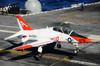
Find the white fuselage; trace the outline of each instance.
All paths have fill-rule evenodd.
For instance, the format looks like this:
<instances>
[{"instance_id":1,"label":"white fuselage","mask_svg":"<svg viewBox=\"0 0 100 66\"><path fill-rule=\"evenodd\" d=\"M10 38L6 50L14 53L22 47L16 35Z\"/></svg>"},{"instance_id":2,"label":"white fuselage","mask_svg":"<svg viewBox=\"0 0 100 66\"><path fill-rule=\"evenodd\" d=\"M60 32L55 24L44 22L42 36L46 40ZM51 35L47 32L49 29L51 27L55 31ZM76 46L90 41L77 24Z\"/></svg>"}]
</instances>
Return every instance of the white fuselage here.
<instances>
[{"instance_id":1,"label":"white fuselage","mask_svg":"<svg viewBox=\"0 0 100 66\"><path fill-rule=\"evenodd\" d=\"M40 29L29 31L23 31L23 35L27 35L29 37L28 40L42 40L47 39L45 40L50 39L55 41L64 42L68 42L68 38L71 38L72 42L78 42L76 40L71 37L70 36L70 35L64 33L58 32L53 30L53 27L49 27L51 28L46 28Z\"/></svg>"}]
</instances>

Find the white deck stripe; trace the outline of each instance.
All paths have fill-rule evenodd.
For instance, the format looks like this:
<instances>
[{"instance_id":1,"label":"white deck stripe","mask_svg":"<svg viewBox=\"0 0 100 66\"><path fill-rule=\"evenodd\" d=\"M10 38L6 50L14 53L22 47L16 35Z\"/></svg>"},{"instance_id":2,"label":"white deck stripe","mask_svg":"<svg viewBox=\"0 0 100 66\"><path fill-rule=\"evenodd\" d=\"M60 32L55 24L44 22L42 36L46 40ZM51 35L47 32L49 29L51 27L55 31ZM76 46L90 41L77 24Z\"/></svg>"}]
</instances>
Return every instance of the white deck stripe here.
<instances>
[{"instance_id":1,"label":"white deck stripe","mask_svg":"<svg viewBox=\"0 0 100 66\"><path fill-rule=\"evenodd\" d=\"M11 33L16 33L16 31L12 31L6 30L0 30L0 32Z\"/></svg>"},{"instance_id":2,"label":"white deck stripe","mask_svg":"<svg viewBox=\"0 0 100 66\"><path fill-rule=\"evenodd\" d=\"M20 28L18 27L12 26L0 25L2 27L14 28Z\"/></svg>"},{"instance_id":3,"label":"white deck stripe","mask_svg":"<svg viewBox=\"0 0 100 66\"><path fill-rule=\"evenodd\" d=\"M79 64L86 65L94 66L98 66L98 64L89 62L81 61L75 60L71 60L70 62Z\"/></svg>"}]
</instances>

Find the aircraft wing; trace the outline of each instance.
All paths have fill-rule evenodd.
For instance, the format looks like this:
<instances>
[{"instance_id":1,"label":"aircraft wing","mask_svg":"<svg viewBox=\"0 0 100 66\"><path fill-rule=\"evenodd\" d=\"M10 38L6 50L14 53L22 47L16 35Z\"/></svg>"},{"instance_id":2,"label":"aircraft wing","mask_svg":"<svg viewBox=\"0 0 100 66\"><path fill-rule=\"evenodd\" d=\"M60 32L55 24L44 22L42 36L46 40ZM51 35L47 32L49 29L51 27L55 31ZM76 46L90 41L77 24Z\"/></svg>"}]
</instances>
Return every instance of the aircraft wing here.
<instances>
[{"instance_id":1,"label":"aircraft wing","mask_svg":"<svg viewBox=\"0 0 100 66\"><path fill-rule=\"evenodd\" d=\"M35 42L34 42L21 46L15 48L13 49L17 49L20 50L29 48L34 47L42 46L48 44L55 42L51 40L40 40Z\"/></svg>"}]
</instances>

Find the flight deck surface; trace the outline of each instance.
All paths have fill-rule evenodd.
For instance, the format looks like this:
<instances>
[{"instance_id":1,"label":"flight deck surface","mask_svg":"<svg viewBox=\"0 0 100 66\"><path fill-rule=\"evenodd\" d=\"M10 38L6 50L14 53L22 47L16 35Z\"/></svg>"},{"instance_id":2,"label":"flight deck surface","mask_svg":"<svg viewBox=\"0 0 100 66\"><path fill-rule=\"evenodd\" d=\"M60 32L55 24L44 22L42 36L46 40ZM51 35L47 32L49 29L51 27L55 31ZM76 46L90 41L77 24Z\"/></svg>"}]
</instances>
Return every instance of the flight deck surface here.
<instances>
[{"instance_id":1,"label":"flight deck surface","mask_svg":"<svg viewBox=\"0 0 100 66\"><path fill-rule=\"evenodd\" d=\"M44 47L43 50L43 58L42 58L39 60L34 57L34 56L36 53L37 48L32 48L28 49L23 52L21 51L17 51L12 48L16 47L21 45L23 44L19 44L19 40L15 40L11 42L4 41L4 37L5 38L19 31L19 29L17 21L15 15L0 15L0 50L0 66L35 66L100 66L100 43L98 42L96 43L80 44L79 45L80 52L77 55L73 52L75 48L74 49L73 45L65 43L61 43L62 47L63 48L59 49L55 46L55 43L53 43ZM98 3L97 5L93 5L85 7L83 11L80 11L79 8L68 9L57 11L51 11L47 13L43 13L34 15L25 15L22 17L33 29L37 29L49 27L56 26L65 26L74 30L78 33L85 34L86 34L87 38L90 35L100 35L100 6ZM65 24L65 23L69 23L70 24Z\"/></svg>"}]
</instances>

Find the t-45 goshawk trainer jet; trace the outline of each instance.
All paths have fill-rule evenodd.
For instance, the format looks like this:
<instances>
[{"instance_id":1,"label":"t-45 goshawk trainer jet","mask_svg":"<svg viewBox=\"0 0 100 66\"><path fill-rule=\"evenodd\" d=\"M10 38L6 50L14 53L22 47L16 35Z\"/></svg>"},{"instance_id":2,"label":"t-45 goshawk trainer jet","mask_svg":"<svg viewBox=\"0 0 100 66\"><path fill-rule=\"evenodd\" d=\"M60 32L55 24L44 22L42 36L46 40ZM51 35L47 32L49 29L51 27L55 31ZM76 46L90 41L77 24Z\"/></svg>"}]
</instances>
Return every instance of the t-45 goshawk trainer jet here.
<instances>
[{"instance_id":1,"label":"t-45 goshawk trainer jet","mask_svg":"<svg viewBox=\"0 0 100 66\"><path fill-rule=\"evenodd\" d=\"M41 48L45 45L50 44L54 42L56 42L58 48L61 48L61 46L60 42L65 42L73 44L75 47L76 48L74 52L77 53L79 51L78 46L79 43L90 43L91 41L92 40L88 38L78 34L73 30L69 29L65 27L56 26L54 27L49 27L41 29L33 29L18 15L16 15L17 20L20 28L20 31L11 36L8 37L3 40L8 40L15 37L21 36L21 39L23 43L26 43L24 45L14 48L15 49L21 50L33 47L38 47L38 50L37 50L39 54L37 55L42 56L42 54L43 48ZM29 40L33 40L33 42L27 44L27 40L28 42Z\"/></svg>"}]
</instances>

